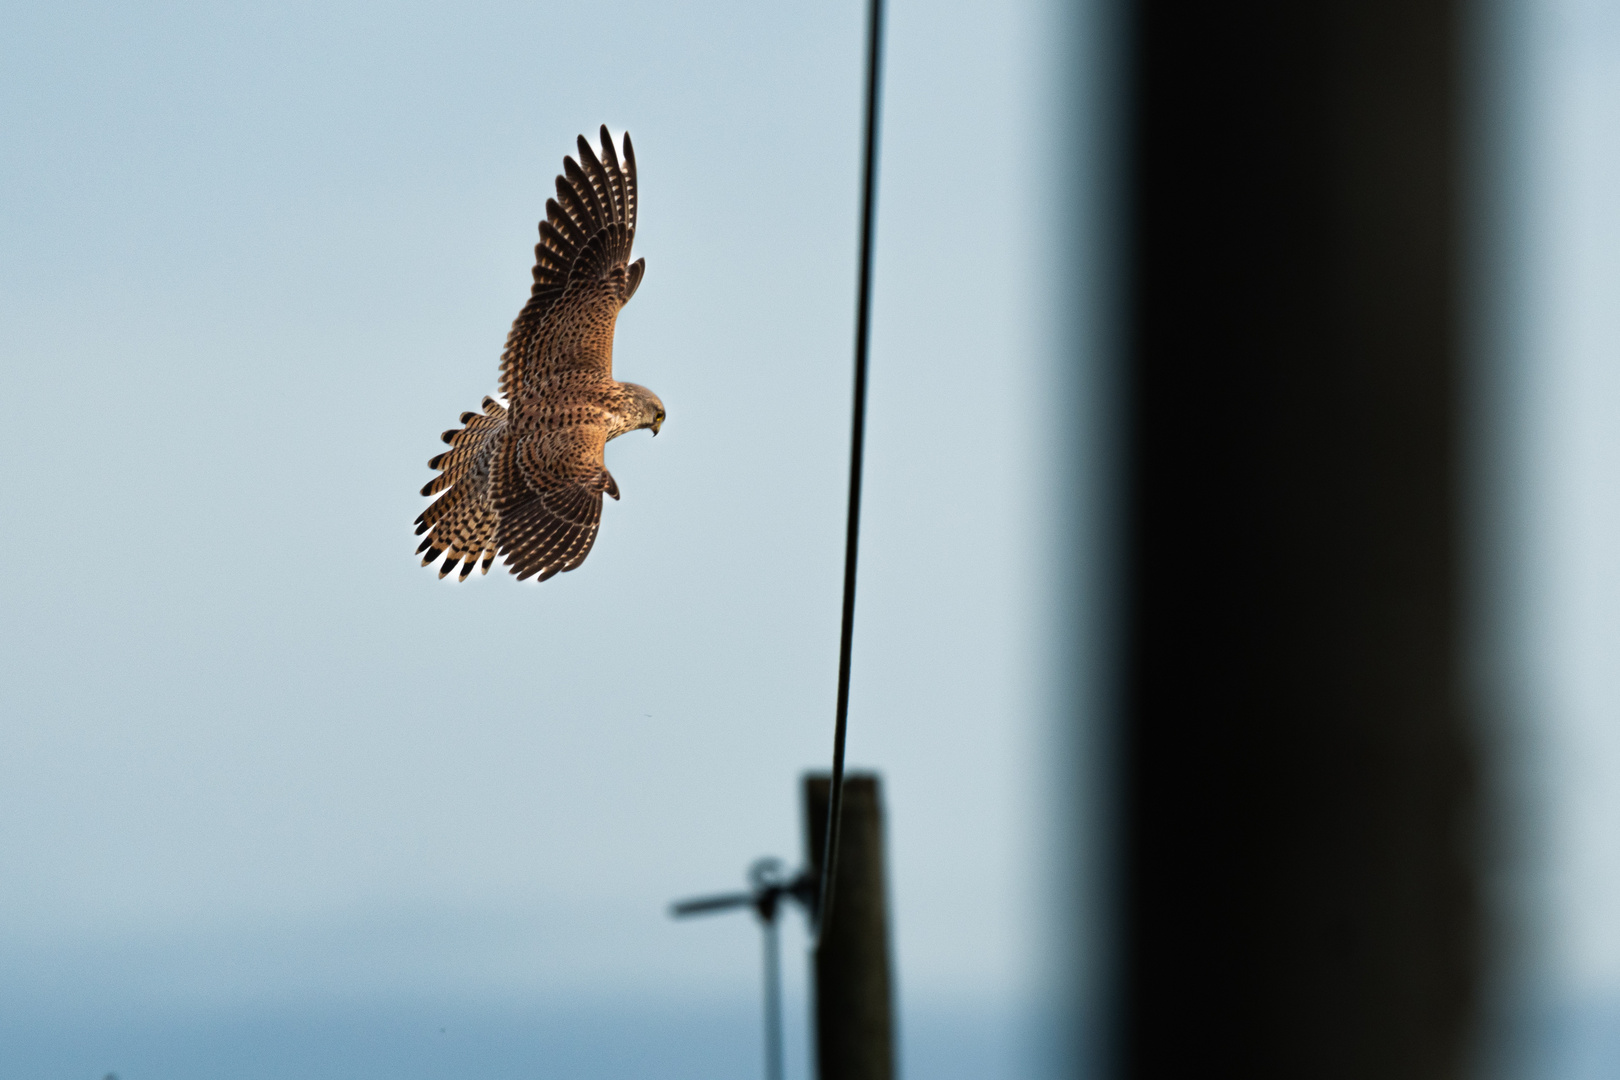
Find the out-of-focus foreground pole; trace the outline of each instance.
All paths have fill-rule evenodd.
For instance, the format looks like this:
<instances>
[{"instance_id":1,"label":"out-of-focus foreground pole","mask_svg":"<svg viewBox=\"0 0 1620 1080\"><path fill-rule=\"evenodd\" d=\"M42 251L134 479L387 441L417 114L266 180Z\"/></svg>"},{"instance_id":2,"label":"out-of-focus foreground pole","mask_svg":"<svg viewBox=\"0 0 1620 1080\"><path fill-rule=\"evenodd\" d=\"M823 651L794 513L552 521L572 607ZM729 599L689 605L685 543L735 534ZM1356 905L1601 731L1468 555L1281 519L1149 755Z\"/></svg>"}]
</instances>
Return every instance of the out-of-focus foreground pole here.
<instances>
[{"instance_id":1,"label":"out-of-focus foreground pole","mask_svg":"<svg viewBox=\"0 0 1620 1080\"><path fill-rule=\"evenodd\" d=\"M1125 8L1133 68L1126 77L1127 266L1123 792L1120 1074L1134 1078L1236 1076L1257 1080L1454 1078L1465 1075L1479 988L1478 762L1460 679L1462 337L1459 332L1460 4L1455 0L1238 0L1221 4L1136 0Z\"/></svg>"},{"instance_id":2,"label":"out-of-focus foreground pole","mask_svg":"<svg viewBox=\"0 0 1620 1080\"><path fill-rule=\"evenodd\" d=\"M814 960L817 1076L822 1080L893 1080L895 1072L882 810L878 777L870 774L848 774L844 786L837 884L830 911L824 913ZM818 874L828 817L829 777L824 774L804 777L807 860Z\"/></svg>"}]
</instances>

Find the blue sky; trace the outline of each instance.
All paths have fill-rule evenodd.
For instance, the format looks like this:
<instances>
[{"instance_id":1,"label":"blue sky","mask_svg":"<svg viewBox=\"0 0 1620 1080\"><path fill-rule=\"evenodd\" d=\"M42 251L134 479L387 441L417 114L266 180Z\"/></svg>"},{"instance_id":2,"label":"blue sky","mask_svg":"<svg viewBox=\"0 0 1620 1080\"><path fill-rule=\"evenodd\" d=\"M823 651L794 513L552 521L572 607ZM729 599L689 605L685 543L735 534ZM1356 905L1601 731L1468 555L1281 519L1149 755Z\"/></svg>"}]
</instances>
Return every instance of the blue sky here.
<instances>
[{"instance_id":1,"label":"blue sky","mask_svg":"<svg viewBox=\"0 0 1620 1080\"><path fill-rule=\"evenodd\" d=\"M0 583L0 1036L32 1048L39 1075L68 1075L65 1054L85 1030L189 1045L200 1076L257 1017L351 1014L385 1035L437 1016L638 1017L614 1036L677 1055L668 1033L752 1032L758 937L742 918L671 924L669 899L738 884L751 859L800 856L797 775L829 757L844 505L857 203L862 5L7 5L0 39L0 403L16 566ZM1084 254L1061 249L1062 123L1052 106L1058 19L1042 2L894 2L886 96L866 514L853 695L851 759L887 780L900 997L914 1075L1013 1075L1008 1032L1039 993L1062 430L1087 415L1057 367L1053 278ZM1554 997L1620 1001L1620 20L1612 3L1524 5L1523 165L1513 190L1527 242L1521 273L1508 511L1517 723L1539 810L1528 860L1539 928L1535 964ZM617 370L656 389L670 419L657 439L631 435L609 447L623 493L584 568L534 589L495 573L458 588L416 567L411 526L439 433L493 388L500 343L526 292L535 224L563 154L603 121L636 139L644 196L638 248L649 274L619 327ZM71 1076L164 1059L113 1038ZM684 1058L694 1075L752 1075L749 1055ZM802 983L802 938L787 936L789 987Z\"/></svg>"},{"instance_id":2,"label":"blue sky","mask_svg":"<svg viewBox=\"0 0 1620 1080\"><path fill-rule=\"evenodd\" d=\"M1525 247L1519 278L1525 297L1519 396L1523 545L1518 558L1524 591L1525 717L1537 755L1538 801L1545 813L1532 862L1542 882L1544 968L1552 982L1580 995L1608 995L1620 1016L1620 194L1620 6L1590 0L1525 5L1522 160Z\"/></svg>"},{"instance_id":3,"label":"blue sky","mask_svg":"<svg viewBox=\"0 0 1620 1080\"><path fill-rule=\"evenodd\" d=\"M31 564L0 585L6 677L0 687L0 943L7 1001L43 1016L259 1012L320 1002L672 1002L753 1000L758 935L740 919L671 924L670 898L735 885L754 856L800 857L797 776L829 759L839 609L859 167L861 4L619 6L610 21L583 5L74 6L11 7L0 53L0 309L15 524L32 523ZM865 530L850 755L887 779L901 1000L1010 1010L1030 991L1043 592L1036 556L1049 541L1042 495L1061 479L1042 433L1071 408L1053 398L1038 304L1044 255L1029 258L1053 148L1039 95L1043 16L1032 5L898 5L892 14ZM564 153L601 122L634 134L644 193L637 246L649 273L617 332L616 373L655 388L670 410L662 435L619 439L607 454L622 491L584 568L534 589L495 573L457 588L416 567L411 526L440 432L494 388L498 350L526 291L536 223ZM801 939L789 936L789 979L802 979Z\"/></svg>"}]
</instances>

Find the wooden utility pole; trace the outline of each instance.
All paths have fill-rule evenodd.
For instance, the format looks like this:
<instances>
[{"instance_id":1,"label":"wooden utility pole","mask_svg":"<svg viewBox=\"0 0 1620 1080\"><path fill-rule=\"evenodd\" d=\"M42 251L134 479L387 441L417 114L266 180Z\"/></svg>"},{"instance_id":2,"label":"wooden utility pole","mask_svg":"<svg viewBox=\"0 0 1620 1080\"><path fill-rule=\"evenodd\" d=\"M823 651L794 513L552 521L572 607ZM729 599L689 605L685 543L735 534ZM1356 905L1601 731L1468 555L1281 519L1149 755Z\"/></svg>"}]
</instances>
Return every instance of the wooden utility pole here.
<instances>
[{"instance_id":1,"label":"wooden utility pole","mask_svg":"<svg viewBox=\"0 0 1620 1080\"><path fill-rule=\"evenodd\" d=\"M895 1069L883 827L879 779L873 774L850 774L845 778L837 873L829 911L824 913L814 960L817 1076L822 1080L893 1080ZM826 774L811 774L805 777L806 863L818 874L825 841L830 780Z\"/></svg>"},{"instance_id":2,"label":"wooden utility pole","mask_svg":"<svg viewBox=\"0 0 1620 1080\"><path fill-rule=\"evenodd\" d=\"M1133 0L1126 37L1134 54L1127 91L1126 370L1122 788L1121 1017L1115 1074L1134 1080L1236 1076L1256 1080L1457 1080L1469 1074L1482 990L1479 747L1466 693L1468 472L1465 274L1466 48L1478 12L1456 0L1245 0L1219 5Z\"/></svg>"}]
</instances>

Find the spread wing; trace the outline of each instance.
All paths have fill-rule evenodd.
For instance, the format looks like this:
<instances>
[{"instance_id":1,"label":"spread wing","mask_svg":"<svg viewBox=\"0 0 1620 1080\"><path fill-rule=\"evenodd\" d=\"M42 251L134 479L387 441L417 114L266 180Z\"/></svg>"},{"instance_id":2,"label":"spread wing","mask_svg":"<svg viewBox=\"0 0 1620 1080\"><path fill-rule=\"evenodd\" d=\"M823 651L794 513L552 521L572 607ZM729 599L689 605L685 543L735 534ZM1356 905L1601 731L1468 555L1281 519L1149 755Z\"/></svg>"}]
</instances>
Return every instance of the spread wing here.
<instances>
[{"instance_id":1,"label":"spread wing","mask_svg":"<svg viewBox=\"0 0 1620 1080\"><path fill-rule=\"evenodd\" d=\"M611 381L613 335L618 312L640 284L645 262L628 263L638 214L635 161L630 136L624 138L622 164L606 127L602 126L600 157L582 135L578 140L579 161L567 157L540 231L531 299L514 324L502 361L501 386L511 404L510 433L496 454L490 482L491 499L500 519L496 549L520 581L538 575L538 581L579 566L589 552L599 527L603 493L619 495L602 459L607 434L600 422L599 391Z\"/></svg>"},{"instance_id":2,"label":"spread wing","mask_svg":"<svg viewBox=\"0 0 1620 1080\"><path fill-rule=\"evenodd\" d=\"M441 438L453 448L429 460L429 467L441 470L441 474L422 488L422 496L441 495L416 519L416 534L427 534L417 552L425 553L424 566L446 555L439 574L441 579L461 564L459 579L464 580L479 561L486 574L495 556L499 516L490 497L490 474L508 430L508 411L488 396L483 400L483 414L468 411L460 417L464 428L446 431Z\"/></svg>"},{"instance_id":3,"label":"spread wing","mask_svg":"<svg viewBox=\"0 0 1620 1080\"><path fill-rule=\"evenodd\" d=\"M603 492L618 498L617 485L602 463L607 431L599 425L572 425L534 432L504 448L497 456L490 487L499 517L497 551L520 581L536 575L539 582L580 565L589 553L599 528Z\"/></svg>"},{"instance_id":4,"label":"spread wing","mask_svg":"<svg viewBox=\"0 0 1620 1080\"><path fill-rule=\"evenodd\" d=\"M485 574L499 553L521 581L537 574L540 581L581 565L593 545L599 525L603 493L618 497L617 485L601 463L606 431L594 425L562 428L530 441L512 458L502 453L510 431L509 412L490 397L484 398L482 414L468 411L461 416L462 428L445 431L442 437L452 448L427 462L441 473L421 489L424 496L440 495L417 519L417 535L427 534L418 549L425 566L443 557L440 579L460 567L458 580L465 580L477 564ZM493 474L504 466L539 481L531 485L526 478L513 486L523 493L504 507L497 507Z\"/></svg>"},{"instance_id":5,"label":"spread wing","mask_svg":"<svg viewBox=\"0 0 1620 1080\"><path fill-rule=\"evenodd\" d=\"M600 131L602 152L599 158L583 135L578 138L579 161L565 157L563 174L556 178L556 198L546 201L546 219L540 222L531 296L510 330L500 364L500 393L515 406L526 389L563 367L587 367L610 377L612 332L618 311L637 289L644 271L644 259L628 264L636 227L638 202L635 157L629 134L624 135L622 164L605 124Z\"/></svg>"}]
</instances>

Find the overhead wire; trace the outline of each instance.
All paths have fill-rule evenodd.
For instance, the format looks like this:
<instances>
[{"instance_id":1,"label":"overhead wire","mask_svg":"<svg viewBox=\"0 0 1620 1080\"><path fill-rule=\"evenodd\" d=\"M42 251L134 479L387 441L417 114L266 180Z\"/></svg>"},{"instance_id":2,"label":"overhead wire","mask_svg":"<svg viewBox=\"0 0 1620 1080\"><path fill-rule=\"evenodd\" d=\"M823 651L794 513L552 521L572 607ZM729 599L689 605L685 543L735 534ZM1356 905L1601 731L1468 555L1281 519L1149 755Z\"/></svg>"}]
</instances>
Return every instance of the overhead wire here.
<instances>
[{"instance_id":1,"label":"overhead wire","mask_svg":"<svg viewBox=\"0 0 1620 1080\"><path fill-rule=\"evenodd\" d=\"M868 363L872 300L878 139L884 18L884 0L869 0L862 201L854 365L854 390L842 613L832 769L829 786L828 815L815 916L818 939L834 902L842 809L857 571L867 397Z\"/></svg>"}]
</instances>

